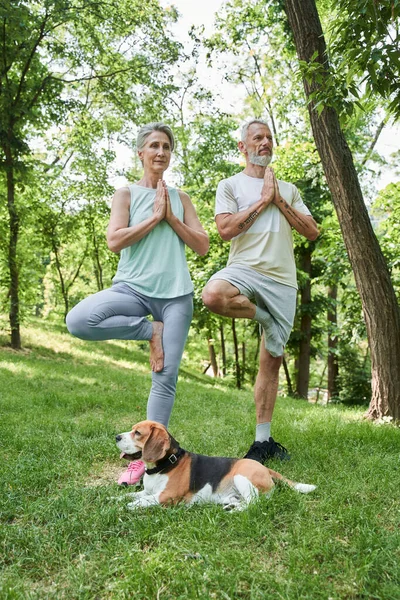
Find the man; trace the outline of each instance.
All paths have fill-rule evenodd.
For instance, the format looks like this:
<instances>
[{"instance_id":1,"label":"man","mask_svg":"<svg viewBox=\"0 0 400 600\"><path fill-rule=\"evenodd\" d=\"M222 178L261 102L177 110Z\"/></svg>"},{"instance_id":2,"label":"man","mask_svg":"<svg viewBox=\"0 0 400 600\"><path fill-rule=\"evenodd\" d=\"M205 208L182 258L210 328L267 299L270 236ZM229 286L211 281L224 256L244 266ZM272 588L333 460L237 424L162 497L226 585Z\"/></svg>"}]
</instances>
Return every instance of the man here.
<instances>
[{"instance_id":1,"label":"man","mask_svg":"<svg viewBox=\"0 0 400 600\"><path fill-rule=\"evenodd\" d=\"M245 158L246 166L242 172L219 183L216 196L216 224L222 240L232 240L227 267L213 275L203 290L203 302L214 313L233 318L249 318L258 322L263 330L259 368L254 391L256 411L256 433L255 440L245 457L262 462L271 457L289 459L288 451L271 437L271 421L278 391L279 373L283 353L293 325L295 311L297 286L292 233L293 228L310 240L315 240L319 233L315 222L295 186L286 182L276 180L273 170L269 166L273 152L273 139L268 124L261 120L254 119L243 126L238 148Z\"/></svg>"}]
</instances>

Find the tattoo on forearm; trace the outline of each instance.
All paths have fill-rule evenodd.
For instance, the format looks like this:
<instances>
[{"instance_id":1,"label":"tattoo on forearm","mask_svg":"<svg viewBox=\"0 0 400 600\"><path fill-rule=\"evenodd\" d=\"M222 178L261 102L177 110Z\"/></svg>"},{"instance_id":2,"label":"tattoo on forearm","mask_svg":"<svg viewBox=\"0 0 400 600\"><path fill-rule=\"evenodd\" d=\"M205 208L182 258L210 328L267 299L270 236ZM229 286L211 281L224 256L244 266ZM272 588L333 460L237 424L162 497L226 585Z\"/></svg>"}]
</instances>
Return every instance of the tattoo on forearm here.
<instances>
[{"instance_id":1,"label":"tattoo on forearm","mask_svg":"<svg viewBox=\"0 0 400 600\"><path fill-rule=\"evenodd\" d=\"M296 214L288 203L282 198L280 199L280 203L283 203L284 206L287 211L300 225L304 226L304 223L302 219Z\"/></svg>"},{"instance_id":2,"label":"tattoo on forearm","mask_svg":"<svg viewBox=\"0 0 400 600\"><path fill-rule=\"evenodd\" d=\"M239 229L243 229L247 224L251 223L255 220L259 213L256 210L249 214L249 215L245 221L241 223L239 223L238 227Z\"/></svg>"}]
</instances>

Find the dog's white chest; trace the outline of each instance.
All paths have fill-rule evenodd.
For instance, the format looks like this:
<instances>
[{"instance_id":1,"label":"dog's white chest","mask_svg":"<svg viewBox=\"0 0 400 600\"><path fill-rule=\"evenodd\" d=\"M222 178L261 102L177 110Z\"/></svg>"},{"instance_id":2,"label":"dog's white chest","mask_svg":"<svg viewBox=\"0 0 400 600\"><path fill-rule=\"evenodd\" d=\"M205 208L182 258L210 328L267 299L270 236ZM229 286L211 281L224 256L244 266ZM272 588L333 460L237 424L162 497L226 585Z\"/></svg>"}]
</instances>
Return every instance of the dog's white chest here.
<instances>
[{"instance_id":1,"label":"dog's white chest","mask_svg":"<svg viewBox=\"0 0 400 600\"><path fill-rule=\"evenodd\" d=\"M153 495L161 493L165 488L169 480L168 475L160 473L149 475L145 473L143 480L144 489L148 495Z\"/></svg>"}]
</instances>

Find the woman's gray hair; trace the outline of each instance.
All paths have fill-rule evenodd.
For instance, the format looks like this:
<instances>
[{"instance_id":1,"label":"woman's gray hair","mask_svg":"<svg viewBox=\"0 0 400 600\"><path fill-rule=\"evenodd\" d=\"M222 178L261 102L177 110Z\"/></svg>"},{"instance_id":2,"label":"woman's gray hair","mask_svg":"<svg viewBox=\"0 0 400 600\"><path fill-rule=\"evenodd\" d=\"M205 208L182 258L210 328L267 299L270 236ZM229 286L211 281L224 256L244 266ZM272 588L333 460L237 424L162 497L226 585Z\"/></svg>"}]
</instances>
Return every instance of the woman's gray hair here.
<instances>
[{"instance_id":1,"label":"woman's gray hair","mask_svg":"<svg viewBox=\"0 0 400 600\"><path fill-rule=\"evenodd\" d=\"M144 146L149 135L154 131L160 131L166 134L170 142L171 147L171 151L173 151L175 145L174 136L170 127L162 122L153 122L145 125L141 127L137 135L136 144L137 150L142 150Z\"/></svg>"},{"instance_id":2,"label":"woman's gray hair","mask_svg":"<svg viewBox=\"0 0 400 600\"><path fill-rule=\"evenodd\" d=\"M242 126L241 133L241 140L242 142L246 142L248 131L249 128L252 124L257 123L264 125L270 129L269 123L262 119L255 118L247 122Z\"/></svg>"}]
</instances>

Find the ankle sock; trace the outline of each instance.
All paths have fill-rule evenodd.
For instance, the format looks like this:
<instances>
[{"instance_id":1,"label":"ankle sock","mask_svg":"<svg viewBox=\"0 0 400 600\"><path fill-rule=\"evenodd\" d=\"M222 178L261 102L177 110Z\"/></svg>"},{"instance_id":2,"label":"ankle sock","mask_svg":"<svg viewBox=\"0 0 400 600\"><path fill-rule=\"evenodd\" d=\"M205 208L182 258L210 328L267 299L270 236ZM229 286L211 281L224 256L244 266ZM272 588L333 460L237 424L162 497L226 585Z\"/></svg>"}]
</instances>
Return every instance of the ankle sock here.
<instances>
[{"instance_id":1,"label":"ankle sock","mask_svg":"<svg viewBox=\"0 0 400 600\"><path fill-rule=\"evenodd\" d=\"M268 441L270 437L271 427L271 422L264 422L266 423L257 424L256 427L256 436L255 440L259 442L261 442Z\"/></svg>"}]
</instances>

